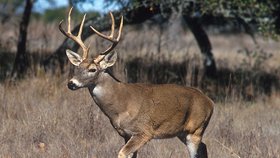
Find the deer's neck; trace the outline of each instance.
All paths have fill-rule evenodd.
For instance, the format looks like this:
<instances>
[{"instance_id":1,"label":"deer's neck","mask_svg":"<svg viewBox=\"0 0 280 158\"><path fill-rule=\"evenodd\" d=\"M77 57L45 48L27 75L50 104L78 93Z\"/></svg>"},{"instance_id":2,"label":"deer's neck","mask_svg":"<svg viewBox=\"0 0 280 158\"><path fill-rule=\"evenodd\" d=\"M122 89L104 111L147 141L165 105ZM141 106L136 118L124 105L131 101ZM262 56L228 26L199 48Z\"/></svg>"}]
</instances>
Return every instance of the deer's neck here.
<instances>
[{"instance_id":1,"label":"deer's neck","mask_svg":"<svg viewBox=\"0 0 280 158\"><path fill-rule=\"evenodd\" d=\"M112 75L107 72L101 72L101 73L96 82L94 86L89 87L89 90L92 97L95 102L100 108L109 118L113 118L116 117L126 109L125 105L121 104L120 105L120 100L118 96L122 91L122 83L115 79Z\"/></svg>"}]
</instances>

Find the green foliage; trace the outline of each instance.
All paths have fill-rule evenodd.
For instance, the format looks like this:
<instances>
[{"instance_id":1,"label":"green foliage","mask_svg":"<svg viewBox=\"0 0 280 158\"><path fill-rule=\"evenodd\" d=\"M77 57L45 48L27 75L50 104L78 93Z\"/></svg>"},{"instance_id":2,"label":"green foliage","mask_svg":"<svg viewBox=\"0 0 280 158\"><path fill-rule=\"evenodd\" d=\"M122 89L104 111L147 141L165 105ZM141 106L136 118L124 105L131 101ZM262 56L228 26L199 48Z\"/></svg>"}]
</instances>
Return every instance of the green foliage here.
<instances>
[{"instance_id":1,"label":"green foliage","mask_svg":"<svg viewBox=\"0 0 280 158\"><path fill-rule=\"evenodd\" d=\"M275 14L276 11L280 10L280 4L278 0L233 0L229 1L225 0L213 0L203 1L201 0L200 5L201 3L201 10L203 14L211 14L217 16L222 16L228 18L233 18L238 17L242 18L245 22L255 24L258 26L258 31L262 33L263 35L268 36L275 38L277 37L276 33L275 20L277 17L278 19L280 15Z\"/></svg>"},{"instance_id":2,"label":"green foliage","mask_svg":"<svg viewBox=\"0 0 280 158\"><path fill-rule=\"evenodd\" d=\"M65 18L67 8L63 7L60 8L52 9L50 9L46 10L44 14L42 15L42 19L47 22L56 21L60 21L60 20Z\"/></svg>"},{"instance_id":3,"label":"green foliage","mask_svg":"<svg viewBox=\"0 0 280 158\"><path fill-rule=\"evenodd\" d=\"M223 17L229 19L241 18L247 23L257 26L259 32L266 36L277 38L276 30L280 28L276 28L276 19L280 19L280 14L279 16L280 8L280 4L279 0L205 0L197 0L195 1L187 0L129 0L108 0L107 4L117 3L120 6L126 7L126 9L130 10L144 6L147 7L152 7L156 5L160 7L161 11L166 10L166 8L172 9L173 11L184 12L185 14L198 16L209 15ZM280 26L279 23L277 26ZM277 31L280 32L280 30Z\"/></svg>"}]
</instances>

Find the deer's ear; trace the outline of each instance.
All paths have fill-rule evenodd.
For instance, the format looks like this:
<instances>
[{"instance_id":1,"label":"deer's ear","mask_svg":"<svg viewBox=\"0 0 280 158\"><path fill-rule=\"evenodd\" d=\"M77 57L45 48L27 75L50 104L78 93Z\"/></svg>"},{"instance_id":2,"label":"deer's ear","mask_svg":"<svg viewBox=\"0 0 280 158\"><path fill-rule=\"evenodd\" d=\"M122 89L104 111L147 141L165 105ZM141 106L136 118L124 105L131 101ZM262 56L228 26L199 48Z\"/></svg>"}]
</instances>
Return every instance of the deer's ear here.
<instances>
[{"instance_id":1,"label":"deer's ear","mask_svg":"<svg viewBox=\"0 0 280 158\"><path fill-rule=\"evenodd\" d=\"M78 66L79 66L79 65L82 61L82 59L80 55L68 49L66 50L66 54L69 60L73 65Z\"/></svg>"},{"instance_id":2,"label":"deer's ear","mask_svg":"<svg viewBox=\"0 0 280 158\"><path fill-rule=\"evenodd\" d=\"M104 58L101 62L100 60L100 65L101 69L105 69L114 65L117 59L117 52L115 51L111 51L113 52L108 53Z\"/></svg>"}]
</instances>

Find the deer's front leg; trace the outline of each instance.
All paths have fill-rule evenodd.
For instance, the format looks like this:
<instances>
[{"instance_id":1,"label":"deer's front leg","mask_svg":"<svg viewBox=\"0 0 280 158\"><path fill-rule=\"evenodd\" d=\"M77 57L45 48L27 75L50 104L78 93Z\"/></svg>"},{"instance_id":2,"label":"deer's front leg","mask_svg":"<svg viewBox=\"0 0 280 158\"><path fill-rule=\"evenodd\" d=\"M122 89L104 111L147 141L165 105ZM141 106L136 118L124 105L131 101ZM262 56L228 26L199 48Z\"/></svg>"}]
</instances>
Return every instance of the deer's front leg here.
<instances>
[{"instance_id":1,"label":"deer's front leg","mask_svg":"<svg viewBox=\"0 0 280 158\"><path fill-rule=\"evenodd\" d=\"M139 149L152 138L146 135L135 135L131 137L127 143L123 146L118 155L118 158L123 158L132 157L133 153L137 151Z\"/></svg>"}]
</instances>

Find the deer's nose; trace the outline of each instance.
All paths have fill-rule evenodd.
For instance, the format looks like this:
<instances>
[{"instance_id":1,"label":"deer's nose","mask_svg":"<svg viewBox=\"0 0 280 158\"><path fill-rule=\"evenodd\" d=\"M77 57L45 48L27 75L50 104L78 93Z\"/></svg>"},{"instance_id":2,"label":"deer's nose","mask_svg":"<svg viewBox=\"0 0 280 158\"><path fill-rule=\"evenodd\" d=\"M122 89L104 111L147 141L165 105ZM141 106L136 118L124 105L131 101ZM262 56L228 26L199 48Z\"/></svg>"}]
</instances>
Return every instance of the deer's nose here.
<instances>
[{"instance_id":1,"label":"deer's nose","mask_svg":"<svg viewBox=\"0 0 280 158\"><path fill-rule=\"evenodd\" d=\"M78 89L77 85L72 81L69 81L67 85L69 89L74 90Z\"/></svg>"}]
</instances>

